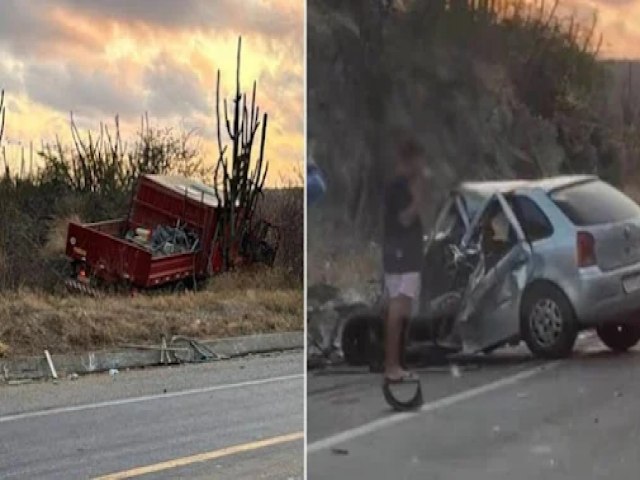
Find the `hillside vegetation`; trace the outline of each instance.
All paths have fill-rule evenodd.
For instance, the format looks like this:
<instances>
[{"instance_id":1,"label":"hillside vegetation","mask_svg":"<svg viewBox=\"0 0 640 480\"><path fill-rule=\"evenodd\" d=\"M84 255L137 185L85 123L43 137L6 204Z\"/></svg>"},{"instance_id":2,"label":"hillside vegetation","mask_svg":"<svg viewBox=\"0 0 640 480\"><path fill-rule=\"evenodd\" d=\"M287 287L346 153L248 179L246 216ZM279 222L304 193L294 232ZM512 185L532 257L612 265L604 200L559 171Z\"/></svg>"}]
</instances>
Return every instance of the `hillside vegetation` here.
<instances>
[{"instance_id":1,"label":"hillside vegetation","mask_svg":"<svg viewBox=\"0 0 640 480\"><path fill-rule=\"evenodd\" d=\"M541 2L472 0L394 1L360 0L351 3L323 0L309 1L309 77L308 115L311 153L328 178L329 191L322 205L309 211L310 282L358 282L340 266L347 261L360 265L349 270L365 276L376 273L377 253L361 246L379 237L381 191L393 157L394 140L408 131L423 144L435 180L429 184L430 202L425 207L425 219L428 223L447 189L462 179L532 178L563 173L590 172L633 192L640 158L638 121L634 71L626 64L600 60L597 23L580 24L576 19L560 15L557 2ZM329 229L340 233L328 238L320 233Z\"/></svg>"}]
</instances>

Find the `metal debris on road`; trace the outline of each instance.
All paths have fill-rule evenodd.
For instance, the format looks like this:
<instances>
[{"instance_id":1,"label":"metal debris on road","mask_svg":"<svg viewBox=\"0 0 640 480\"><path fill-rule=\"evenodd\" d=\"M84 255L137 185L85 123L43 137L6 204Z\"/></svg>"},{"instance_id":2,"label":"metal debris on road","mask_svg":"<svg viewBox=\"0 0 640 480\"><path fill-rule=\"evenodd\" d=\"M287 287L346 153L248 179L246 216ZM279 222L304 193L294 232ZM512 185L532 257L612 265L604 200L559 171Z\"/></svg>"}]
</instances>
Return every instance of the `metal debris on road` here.
<instances>
[{"instance_id":1,"label":"metal debris on road","mask_svg":"<svg viewBox=\"0 0 640 480\"><path fill-rule=\"evenodd\" d=\"M44 350L44 353L53 379L58 379L58 376L51 356L48 350Z\"/></svg>"}]
</instances>

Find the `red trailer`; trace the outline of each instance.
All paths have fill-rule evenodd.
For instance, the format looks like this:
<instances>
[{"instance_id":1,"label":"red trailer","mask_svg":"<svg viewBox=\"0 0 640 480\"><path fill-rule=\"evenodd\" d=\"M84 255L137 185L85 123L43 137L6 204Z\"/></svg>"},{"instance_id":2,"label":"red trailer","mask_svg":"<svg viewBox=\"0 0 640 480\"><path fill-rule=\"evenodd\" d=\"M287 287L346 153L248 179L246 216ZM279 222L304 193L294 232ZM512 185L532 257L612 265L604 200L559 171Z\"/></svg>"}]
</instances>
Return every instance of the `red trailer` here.
<instances>
[{"instance_id":1,"label":"red trailer","mask_svg":"<svg viewBox=\"0 0 640 480\"><path fill-rule=\"evenodd\" d=\"M127 218L89 224L70 223L67 234L66 253L72 262L73 274L67 286L86 291L94 286L109 286L124 285L130 288L145 289L160 287L184 288L221 271L223 266L221 245L218 240L221 236L216 230L221 211L213 188L191 179L177 176L159 175L143 175L137 183ZM257 260L251 257L252 248L240 248L241 245L260 245L260 251L267 250L266 263L273 263L277 249L278 237L277 228L263 221L259 227L232 247L234 263ZM169 241L172 234L186 239L180 249ZM156 236L164 238L164 243L159 248ZM260 238L255 238L255 232L260 232Z\"/></svg>"}]
</instances>

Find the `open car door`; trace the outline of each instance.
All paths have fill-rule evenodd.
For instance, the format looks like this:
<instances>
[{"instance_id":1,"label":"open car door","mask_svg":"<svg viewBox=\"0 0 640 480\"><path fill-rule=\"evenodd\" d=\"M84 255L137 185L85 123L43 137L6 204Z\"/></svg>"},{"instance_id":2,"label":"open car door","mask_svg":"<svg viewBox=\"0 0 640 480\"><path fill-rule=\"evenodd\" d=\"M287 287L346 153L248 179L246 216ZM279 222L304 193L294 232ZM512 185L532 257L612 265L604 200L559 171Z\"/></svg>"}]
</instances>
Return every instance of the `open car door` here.
<instances>
[{"instance_id":1,"label":"open car door","mask_svg":"<svg viewBox=\"0 0 640 480\"><path fill-rule=\"evenodd\" d=\"M462 338L465 352L489 351L519 337L520 300L532 269L532 252L519 223L502 194L496 193L486 201L479 214L474 219L462 242L464 248L472 247L481 250L480 261L469 282L462 300L462 306L456 318L456 329ZM500 218L507 229L505 241L497 247L485 237L492 234L491 224L500 215L504 216Z\"/></svg>"},{"instance_id":2,"label":"open car door","mask_svg":"<svg viewBox=\"0 0 640 480\"><path fill-rule=\"evenodd\" d=\"M454 245L459 246L469 228L470 222L459 195L453 194L448 197L440 208L434 226L430 232L425 248L421 270L421 289L419 307L419 312L424 313L429 311L430 302L435 298L455 288L455 272L450 262L449 246Z\"/></svg>"}]
</instances>

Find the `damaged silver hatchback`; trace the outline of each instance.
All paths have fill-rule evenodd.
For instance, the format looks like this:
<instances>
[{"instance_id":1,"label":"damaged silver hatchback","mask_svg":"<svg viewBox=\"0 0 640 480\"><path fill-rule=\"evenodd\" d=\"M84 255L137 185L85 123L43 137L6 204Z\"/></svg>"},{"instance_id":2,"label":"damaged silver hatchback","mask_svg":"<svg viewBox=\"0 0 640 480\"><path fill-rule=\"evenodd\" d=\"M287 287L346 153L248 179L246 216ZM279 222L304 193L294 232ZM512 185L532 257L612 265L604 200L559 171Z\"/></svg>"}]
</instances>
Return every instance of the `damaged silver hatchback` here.
<instances>
[{"instance_id":1,"label":"damaged silver hatchback","mask_svg":"<svg viewBox=\"0 0 640 480\"><path fill-rule=\"evenodd\" d=\"M535 356L560 359L571 353L579 331L594 328L602 341L614 351L625 351L640 341L640 206L617 189L593 176L580 175L557 177L530 181L471 182L462 184L452 192L440 211L425 248L420 302L408 324L407 348L428 345L447 353L487 353L499 347L524 341ZM381 360L384 302L383 298L376 309L349 319L343 328L342 347L346 361L353 364L376 363Z\"/></svg>"}]
</instances>

